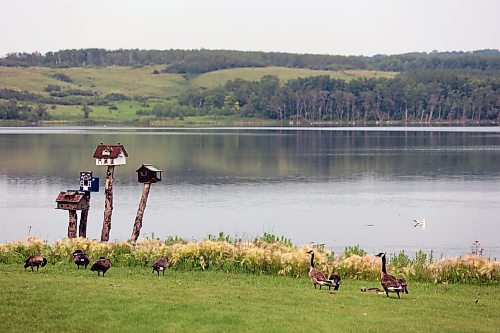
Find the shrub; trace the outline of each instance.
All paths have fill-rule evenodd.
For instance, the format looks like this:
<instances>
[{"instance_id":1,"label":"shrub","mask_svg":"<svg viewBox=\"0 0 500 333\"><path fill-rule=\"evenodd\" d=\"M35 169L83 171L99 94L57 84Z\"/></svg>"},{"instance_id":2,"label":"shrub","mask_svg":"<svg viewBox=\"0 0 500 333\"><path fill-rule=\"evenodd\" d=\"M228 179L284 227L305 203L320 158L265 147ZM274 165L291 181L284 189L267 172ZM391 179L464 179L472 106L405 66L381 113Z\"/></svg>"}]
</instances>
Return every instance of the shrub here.
<instances>
[{"instance_id":1,"label":"shrub","mask_svg":"<svg viewBox=\"0 0 500 333\"><path fill-rule=\"evenodd\" d=\"M44 89L44 91L48 92L57 91L61 91L61 87L57 85L52 85L51 84L47 85Z\"/></svg>"},{"instance_id":2,"label":"shrub","mask_svg":"<svg viewBox=\"0 0 500 333\"><path fill-rule=\"evenodd\" d=\"M129 100L131 99L127 96L123 94L119 93L111 93L105 96L105 98L106 100L111 101L118 101Z\"/></svg>"},{"instance_id":3,"label":"shrub","mask_svg":"<svg viewBox=\"0 0 500 333\"><path fill-rule=\"evenodd\" d=\"M71 83L73 82L71 78L65 74L61 73L56 73L52 76L58 80L65 82Z\"/></svg>"}]
</instances>

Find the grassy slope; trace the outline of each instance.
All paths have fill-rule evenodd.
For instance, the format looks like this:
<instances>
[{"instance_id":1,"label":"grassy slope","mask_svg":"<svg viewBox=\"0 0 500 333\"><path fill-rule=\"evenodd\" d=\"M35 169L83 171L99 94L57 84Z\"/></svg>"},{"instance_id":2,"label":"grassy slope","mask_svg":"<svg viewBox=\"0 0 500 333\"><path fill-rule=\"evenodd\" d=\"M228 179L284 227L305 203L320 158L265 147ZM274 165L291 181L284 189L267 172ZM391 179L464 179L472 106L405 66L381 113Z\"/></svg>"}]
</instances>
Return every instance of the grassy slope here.
<instances>
[{"instance_id":1,"label":"grassy slope","mask_svg":"<svg viewBox=\"0 0 500 333\"><path fill-rule=\"evenodd\" d=\"M267 67L263 68L247 68L227 69L206 73L197 77L192 80L192 85L212 88L216 86L224 84L227 80L233 80L236 78L241 78L250 81L259 81L264 75L273 75L279 77L283 82L288 80L313 76L327 75L334 79L349 80L361 77L385 77L390 78L395 76L395 73L387 72L365 71L330 71L303 69L300 69L277 67Z\"/></svg>"},{"instance_id":2,"label":"grassy slope","mask_svg":"<svg viewBox=\"0 0 500 333\"><path fill-rule=\"evenodd\" d=\"M63 89L68 88L75 88L95 91L103 96L112 92L124 94L131 97L138 96L160 96L164 98L175 95L184 89L185 81L180 75L172 74L165 74L157 75L151 74L155 67L141 67L137 68L129 67L109 67L99 68L85 67L61 69L56 69L37 67L20 68L6 67L0 67L0 87L21 90L25 90L36 93L45 94L44 89L49 84L61 86ZM56 73L61 73L70 77L73 82L71 83L60 81L51 76Z\"/></svg>"},{"instance_id":3,"label":"grassy slope","mask_svg":"<svg viewBox=\"0 0 500 333\"><path fill-rule=\"evenodd\" d=\"M297 279L281 277L229 274L218 272L186 272L169 270L165 277L153 275L149 269L114 267L102 278L87 270L78 270L72 265L49 265L37 272L25 271L18 265L0 265L0 332L24 332L33 328L38 332L137 332L141 331L156 332L222 332L229 331L252 332L302 332L309 330L347 332L496 332L500 324L500 286L410 284L410 294L398 299L387 299L382 295L362 293L358 289L363 285L373 286L378 283L358 281L344 281L340 291L333 295L325 290L314 290L306 278Z\"/></svg>"},{"instance_id":4,"label":"grassy slope","mask_svg":"<svg viewBox=\"0 0 500 333\"><path fill-rule=\"evenodd\" d=\"M130 67L114 67L94 68L90 67L78 68L55 69L39 67L20 68L8 67L0 67L0 88L8 88L27 91L48 96L44 89L48 85L58 85L65 89L79 89L95 91L99 96L104 96L110 93L121 93L130 97L138 96L163 100L173 99L187 89L201 87L213 88L219 85L223 85L226 81L240 78L251 81L258 81L263 75L276 75L283 81L309 76L328 75L333 78L349 80L360 77L394 77L395 73L367 71L348 71L342 72L284 68L277 67L255 68L239 68L222 70L203 74L188 80L179 74L152 74L154 69L162 70L158 66ZM110 112L107 107L93 107L93 111L90 115L90 119L96 120L129 121L137 119L135 112L142 108L137 102L114 103L120 110ZM81 106L58 106L54 110L49 108L54 120L81 120L82 116ZM59 81L52 76L56 73L61 73L70 77L74 82L70 83Z\"/></svg>"}]
</instances>

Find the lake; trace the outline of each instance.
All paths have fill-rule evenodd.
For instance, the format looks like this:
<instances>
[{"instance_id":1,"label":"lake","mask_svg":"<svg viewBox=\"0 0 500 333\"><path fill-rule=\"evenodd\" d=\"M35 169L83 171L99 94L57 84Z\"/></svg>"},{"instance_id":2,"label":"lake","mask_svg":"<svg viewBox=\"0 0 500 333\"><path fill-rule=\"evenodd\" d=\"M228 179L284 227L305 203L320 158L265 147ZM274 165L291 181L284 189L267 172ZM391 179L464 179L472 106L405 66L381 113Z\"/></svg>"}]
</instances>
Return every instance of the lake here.
<instances>
[{"instance_id":1,"label":"lake","mask_svg":"<svg viewBox=\"0 0 500 333\"><path fill-rule=\"evenodd\" d=\"M115 167L114 204L110 241L126 240L130 237L143 187L137 180L136 169L145 162L163 170L163 181L152 185L144 216L141 237L160 237L177 236L190 240L201 240L221 232L236 239L251 240L266 233L284 236L299 246L314 241L338 253L348 246L359 245L370 253L404 251L410 255L419 250L434 251L435 257L469 254L473 241L479 240L487 257L500 258L500 127L460 128L201 128L134 128L78 127L0 128L0 243L24 239L30 234L51 242L67 236L68 212L55 209L55 199L60 191L79 188L79 170L92 170L95 177L100 177L101 192L92 194L87 236L92 239L100 239L104 208L104 183L106 167L96 165L92 156L98 143L122 143L129 154L126 165ZM415 228L413 220L426 218L426 229Z\"/></svg>"}]
</instances>

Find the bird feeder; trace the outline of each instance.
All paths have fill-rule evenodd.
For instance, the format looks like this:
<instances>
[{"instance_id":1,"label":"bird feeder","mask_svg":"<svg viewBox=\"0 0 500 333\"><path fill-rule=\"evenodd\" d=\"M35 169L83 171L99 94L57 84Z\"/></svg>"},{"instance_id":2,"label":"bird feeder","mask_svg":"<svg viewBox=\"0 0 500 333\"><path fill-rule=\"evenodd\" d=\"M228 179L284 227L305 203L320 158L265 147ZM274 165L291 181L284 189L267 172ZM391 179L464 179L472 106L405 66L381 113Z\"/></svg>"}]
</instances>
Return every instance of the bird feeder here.
<instances>
[{"instance_id":1,"label":"bird feeder","mask_svg":"<svg viewBox=\"0 0 500 333\"><path fill-rule=\"evenodd\" d=\"M92 176L92 171L80 171L80 191L91 192L99 192L99 178L95 177Z\"/></svg>"},{"instance_id":2,"label":"bird feeder","mask_svg":"<svg viewBox=\"0 0 500 333\"><path fill-rule=\"evenodd\" d=\"M76 190L69 190L65 192L60 192L56 199L57 205L56 209L71 210L80 210L89 208L89 203L85 199L84 193Z\"/></svg>"},{"instance_id":3,"label":"bird feeder","mask_svg":"<svg viewBox=\"0 0 500 333\"><path fill-rule=\"evenodd\" d=\"M96 165L101 166L111 166L126 165L126 157L128 157L128 154L125 149L123 145L119 143L117 144L106 144L100 143L96 148L93 156L95 159Z\"/></svg>"},{"instance_id":4,"label":"bird feeder","mask_svg":"<svg viewBox=\"0 0 500 333\"><path fill-rule=\"evenodd\" d=\"M80 171L80 176L79 180L80 186L80 191L84 192L90 207L91 192L99 192L99 178L93 176L91 171ZM81 213L79 229L79 236L86 238L87 223L88 213L89 209L83 209Z\"/></svg>"},{"instance_id":5,"label":"bird feeder","mask_svg":"<svg viewBox=\"0 0 500 333\"><path fill-rule=\"evenodd\" d=\"M96 165L101 166L107 166L105 186L105 207L103 225L101 235L101 241L109 241L109 234L111 227L111 220L113 205L113 194L112 185L115 166L124 165L126 164L126 158L128 154L122 144L106 144L100 143L96 148L93 156L95 159Z\"/></svg>"},{"instance_id":6,"label":"bird feeder","mask_svg":"<svg viewBox=\"0 0 500 333\"><path fill-rule=\"evenodd\" d=\"M140 235L140 231L142 227L142 222L143 216L147 202L151 184L162 180L161 173L163 171L156 168L150 164L142 164L136 171L138 175L138 182L144 184L143 191L140 201L131 237L132 242L135 243Z\"/></svg>"},{"instance_id":7,"label":"bird feeder","mask_svg":"<svg viewBox=\"0 0 500 333\"><path fill-rule=\"evenodd\" d=\"M89 201L87 197L84 192L73 190L69 190L65 192L60 192L55 201L56 201L57 205L56 209L68 210L69 214L68 238L76 238L77 220L77 210L88 210L90 206Z\"/></svg>"},{"instance_id":8,"label":"bird feeder","mask_svg":"<svg viewBox=\"0 0 500 333\"><path fill-rule=\"evenodd\" d=\"M155 183L162 180L161 177L162 170L160 170L156 168L150 164L142 164L142 166L136 170L138 177L138 182L141 183Z\"/></svg>"}]
</instances>

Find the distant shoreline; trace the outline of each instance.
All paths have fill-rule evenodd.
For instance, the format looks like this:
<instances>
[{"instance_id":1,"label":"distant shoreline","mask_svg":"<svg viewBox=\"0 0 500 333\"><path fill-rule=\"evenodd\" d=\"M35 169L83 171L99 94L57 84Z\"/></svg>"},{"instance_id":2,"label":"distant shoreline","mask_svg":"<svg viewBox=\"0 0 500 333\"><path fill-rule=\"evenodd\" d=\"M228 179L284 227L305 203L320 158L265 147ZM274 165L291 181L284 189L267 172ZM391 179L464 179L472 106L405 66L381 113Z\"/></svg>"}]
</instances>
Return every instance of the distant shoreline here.
<instances>
[{"instance_id":1,"label":"distant shoreline","mask_svg":"<svg viewBox=\"0 0 500 333\"><path fill-rule=\"evenodd\" d=\"M134 121L116 121L94 120L83 121L65 120L47 120L35 122L30 122L15 120L0 120L0 127L46 127L69 126L82 127L97 126L108 126L121 127L125 126L138 127L177 127L181 128L198 127L289 127L305 128L326 127L356 128L365 127L420 127L424 128L429 127L477 127L500 126L500 122L496 121L434 121L430 122L410 121L380 121L360 122L352 121L348 122L332 121L282 120L284 121L265 119L250 119L227 117L218 117L215 119L186 119L182 120L178 119L150 119Z\"/></svg>"}]
</instances>

